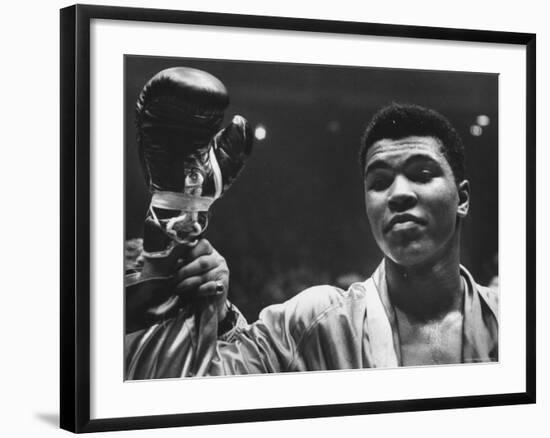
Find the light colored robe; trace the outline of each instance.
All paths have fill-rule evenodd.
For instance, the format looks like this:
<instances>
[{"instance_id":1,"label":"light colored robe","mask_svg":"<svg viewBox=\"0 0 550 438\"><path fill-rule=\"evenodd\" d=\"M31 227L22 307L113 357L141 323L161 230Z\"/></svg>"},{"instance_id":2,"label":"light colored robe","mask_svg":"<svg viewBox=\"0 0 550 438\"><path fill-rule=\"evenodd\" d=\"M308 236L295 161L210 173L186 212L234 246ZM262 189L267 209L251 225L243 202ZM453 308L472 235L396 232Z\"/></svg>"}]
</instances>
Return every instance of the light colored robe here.
<instances>
[{"instance_id":1,"label":"light colored robe","mask_svg":"<svg viewBox=\"0 0 550 438\"><path fill-rule=\"evenodd\" d=\"M223 336L219 337L215 306L211 304L195 314L183 308L176 317L135 333L126 335L126 379L133 380L210 375L226 375L383 367L402 366L395 312L389 300L383 261L372 276L364 282L352 284L346 291L330 286L318 286L307 289L286 302L265 308L256 322L249 325L238 319L235 327ZM469 272L461 265L460 272L466 284L463 310L462 363L498 361L498 297L495 291L476 284Z\"/></svg>"}]
</instances>

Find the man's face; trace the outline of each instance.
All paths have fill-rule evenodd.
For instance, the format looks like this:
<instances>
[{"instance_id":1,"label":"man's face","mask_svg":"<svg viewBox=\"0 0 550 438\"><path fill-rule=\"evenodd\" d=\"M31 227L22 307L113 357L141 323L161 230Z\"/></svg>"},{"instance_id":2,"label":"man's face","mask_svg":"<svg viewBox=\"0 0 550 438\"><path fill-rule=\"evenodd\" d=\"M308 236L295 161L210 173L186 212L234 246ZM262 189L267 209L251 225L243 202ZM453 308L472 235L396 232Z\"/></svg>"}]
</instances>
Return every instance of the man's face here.
<instances>
[{"instance_id":1,"label":"man's face","mask_svg":"<svg viewBox=\"0 0 550 438\"><path fill-rule=\"evenodd\" d=\"M457 187L451 167L442 153L439 140L433 137L412 136L397 140L383 139L373 144L367 153L365 171L365 197L367 214L375 240L385 255L398 264L405 266L412 266L436 260L453 244L456 231L457 215L466 216L469 200L469 188L466 180Z\"/></svg>"}]
</instances>

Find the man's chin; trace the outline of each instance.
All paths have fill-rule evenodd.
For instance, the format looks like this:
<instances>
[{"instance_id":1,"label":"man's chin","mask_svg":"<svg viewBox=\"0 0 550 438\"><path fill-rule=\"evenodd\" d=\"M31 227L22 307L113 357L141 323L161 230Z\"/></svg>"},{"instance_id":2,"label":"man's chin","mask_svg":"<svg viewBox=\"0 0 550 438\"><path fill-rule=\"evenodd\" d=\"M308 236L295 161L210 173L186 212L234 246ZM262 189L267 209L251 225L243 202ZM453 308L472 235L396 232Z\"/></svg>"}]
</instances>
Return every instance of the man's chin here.
<instances>
[{"instance_id":1,"label":"man's chin","mask_svg":"<svg viewBox=\"0 0 550 438\"><path fill-rule=\"evenodd\" d=\"M410 245L405 248L394 249L385 254L390 259L396 264L405 267L410 267L421 266L427 263L430 259L431 253L424 248L419 245Z\"/></svg>"}]
</instances>

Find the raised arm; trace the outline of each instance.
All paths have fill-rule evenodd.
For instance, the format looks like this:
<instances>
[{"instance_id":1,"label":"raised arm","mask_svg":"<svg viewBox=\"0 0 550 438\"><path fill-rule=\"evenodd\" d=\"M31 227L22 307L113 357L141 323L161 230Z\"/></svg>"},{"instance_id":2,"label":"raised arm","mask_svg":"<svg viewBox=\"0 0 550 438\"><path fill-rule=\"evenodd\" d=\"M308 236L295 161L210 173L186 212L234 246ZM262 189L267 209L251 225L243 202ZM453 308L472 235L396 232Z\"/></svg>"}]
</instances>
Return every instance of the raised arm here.
<instances>
[{"instance_id":1,"label":"raised arm","mask_svg":"<svg viewBox=\"0 0 550 438\"><path fill-rule=\"evenodd\" d=\"M227 301L227 292L229 288L229 270L225 260L206 239L201 239L195 247L190 250L178 261L179 267L171 283L171 289L150 296L146 308L156 309L156 323L126 335L125 349L126 363L126 378L132 380L207 375L277 372L286 370L293 360L296 349L296 343L290 326L292 321L292 304L273 306L262 312L262 318L254 324L248 325L236 307ZM162 302L176 302L170 306L156 306ZM139 315L133 314L134 319L139 319Z\"/></svg>"},{"instance_id":2,"label":"raised arm","mask_svg":"<svg viewBox=\"0 0 550 438\"><path fill-rule=\"evenodd\" d=\"M364 324L365 306L364 289L361 285L345 291L329 286L319 286L307 289L288 301L265 308L256 322L248 325L236 307L227 300L229 270L223 257L205 240L201 240L189 254L190 258L179 268L174 278L172 296L177 297L177 308L162 316L158 322L147 328L126 335L126 378L133 380L213 375L233 375L363 367L369 361L361 335Z\"/></svg>"}]
</instances>

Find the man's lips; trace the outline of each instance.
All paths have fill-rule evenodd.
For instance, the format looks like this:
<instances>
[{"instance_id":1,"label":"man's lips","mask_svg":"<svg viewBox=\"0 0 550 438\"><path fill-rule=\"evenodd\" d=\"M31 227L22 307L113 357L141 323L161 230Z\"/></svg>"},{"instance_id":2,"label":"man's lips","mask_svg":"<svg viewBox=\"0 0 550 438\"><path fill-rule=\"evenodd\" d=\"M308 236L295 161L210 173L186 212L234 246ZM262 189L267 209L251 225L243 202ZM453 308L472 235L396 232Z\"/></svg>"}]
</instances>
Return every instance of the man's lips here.
<instances>
[{"instance_id":1,"label":"man's lips","mask_svg":"<svg viewBox=\"0 0 550 438\"><path fill-rule=\"evenodd\" d=\"M397 214L393 216L384 228L384 232L388 232L396 225L410 222L421 225L425 225L426 221L423 219L408 213L402 214Z\"/></svg>"}]
</instances>

